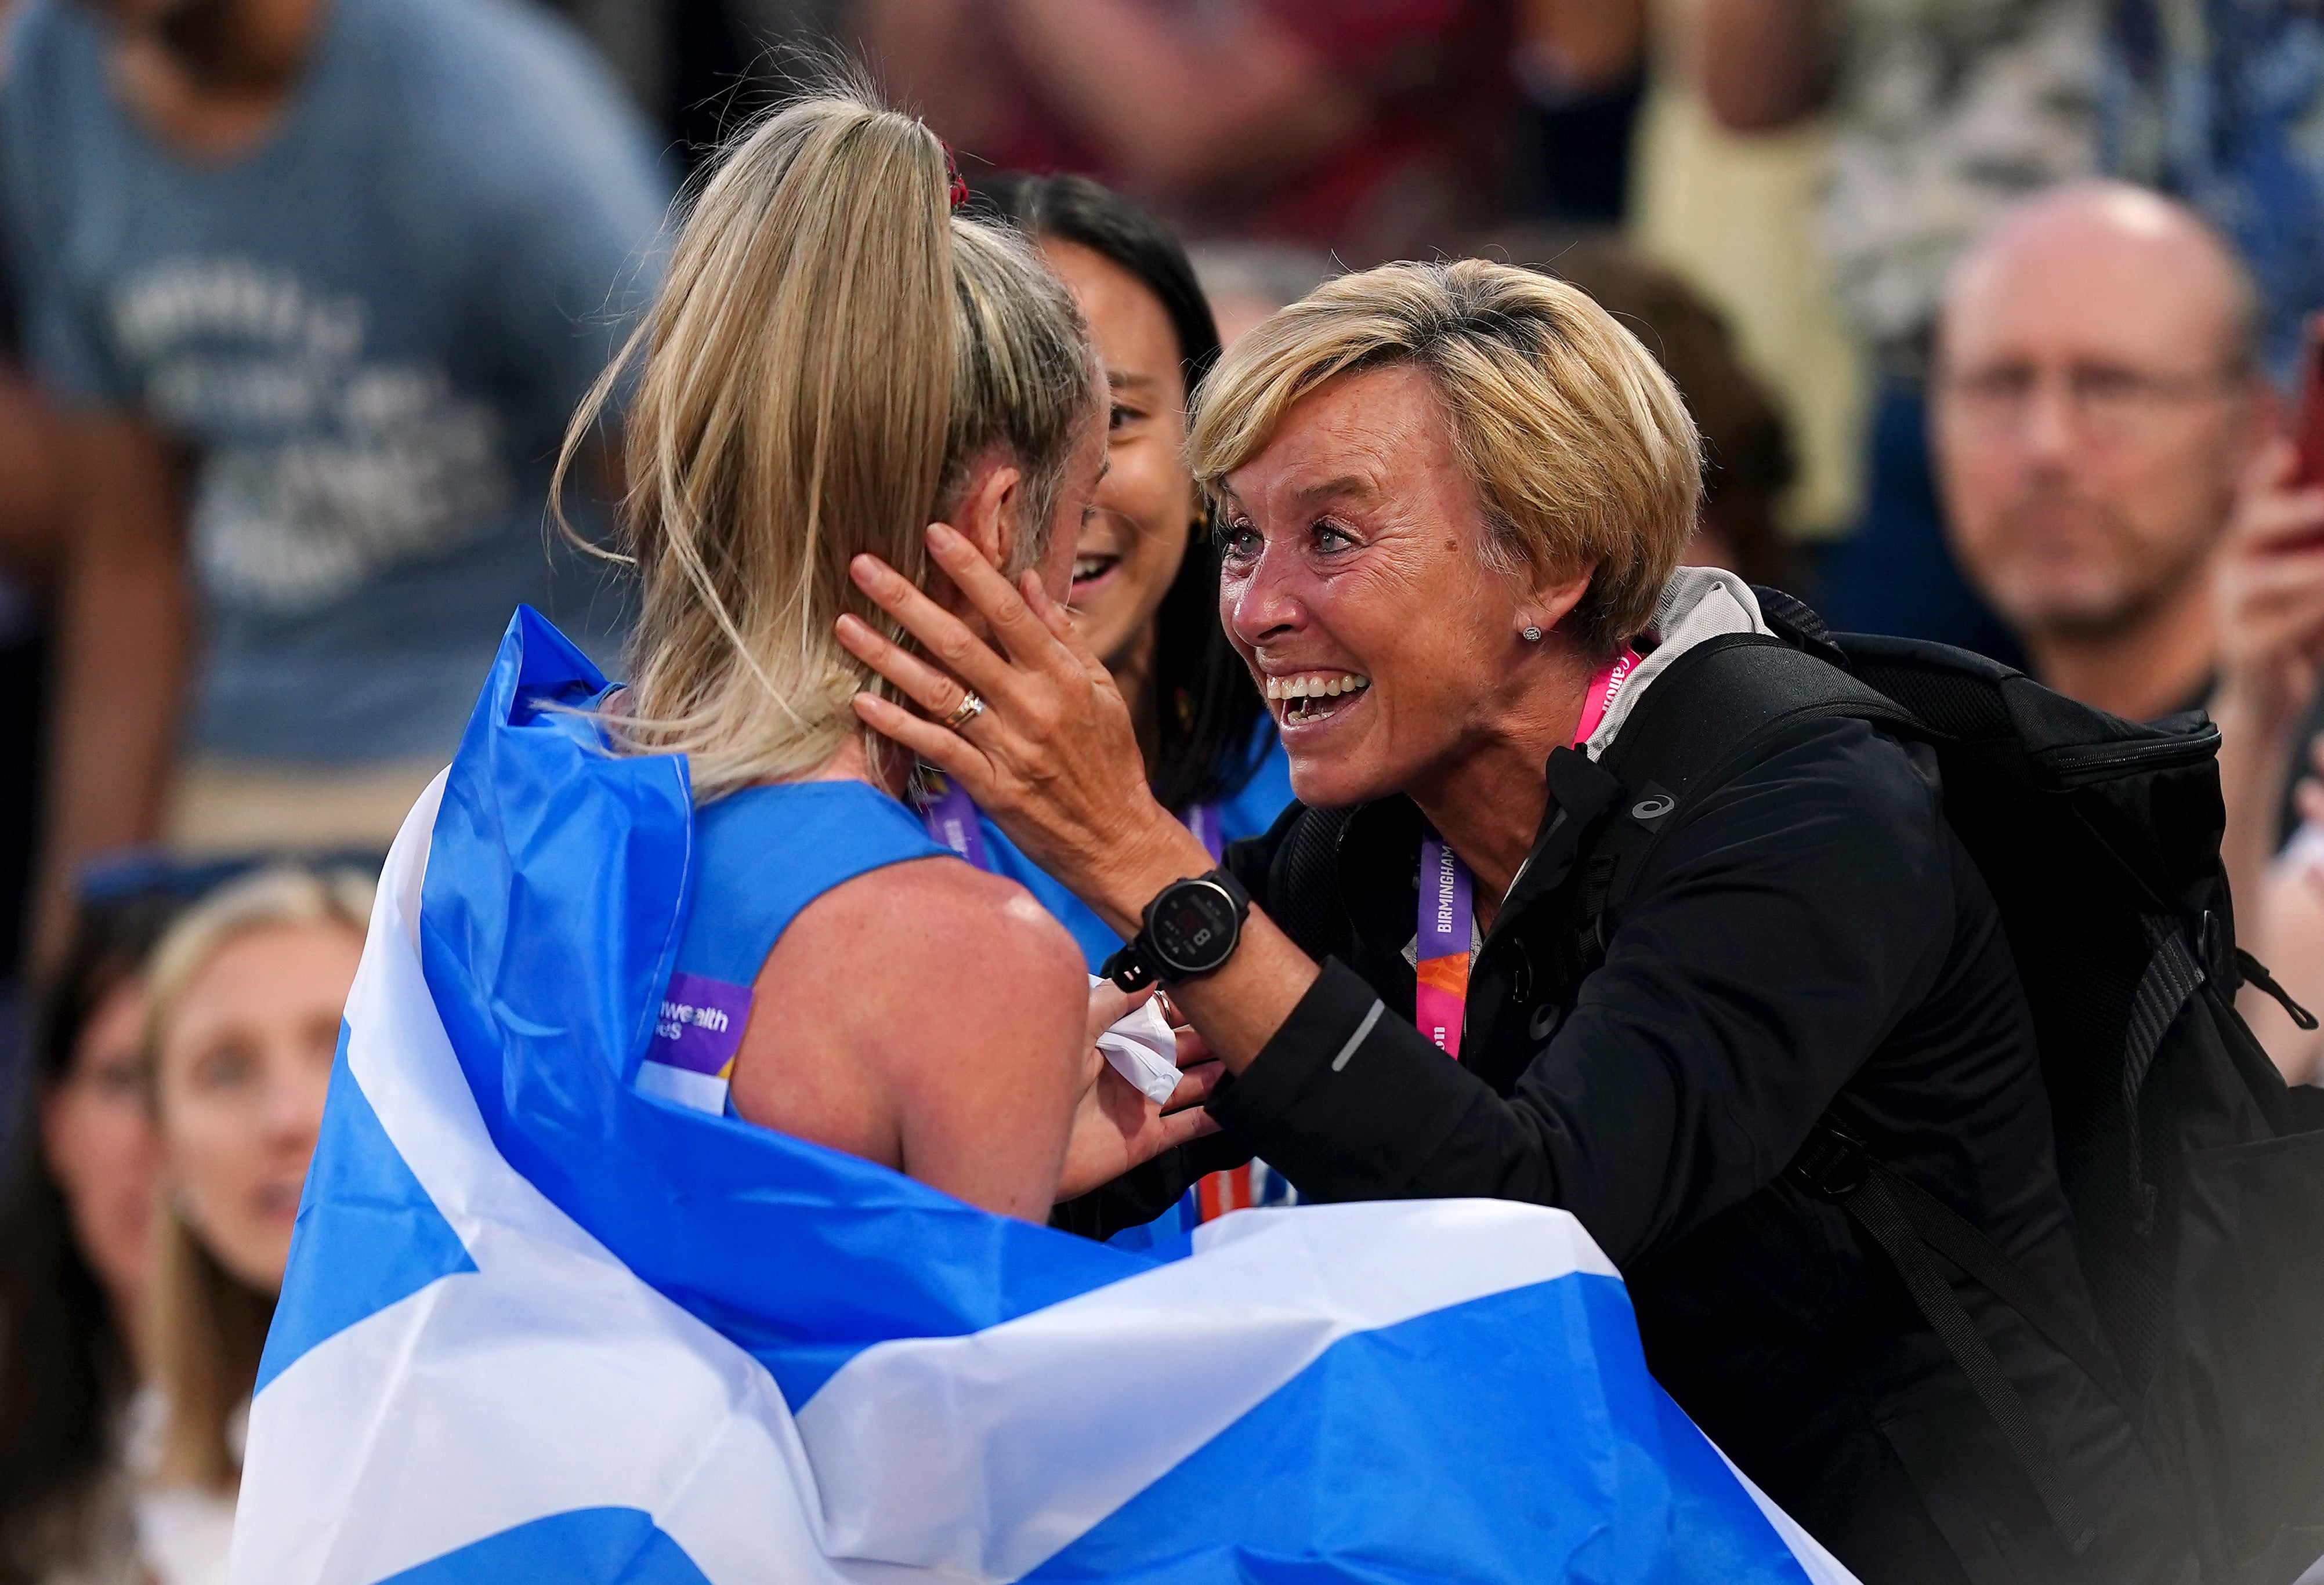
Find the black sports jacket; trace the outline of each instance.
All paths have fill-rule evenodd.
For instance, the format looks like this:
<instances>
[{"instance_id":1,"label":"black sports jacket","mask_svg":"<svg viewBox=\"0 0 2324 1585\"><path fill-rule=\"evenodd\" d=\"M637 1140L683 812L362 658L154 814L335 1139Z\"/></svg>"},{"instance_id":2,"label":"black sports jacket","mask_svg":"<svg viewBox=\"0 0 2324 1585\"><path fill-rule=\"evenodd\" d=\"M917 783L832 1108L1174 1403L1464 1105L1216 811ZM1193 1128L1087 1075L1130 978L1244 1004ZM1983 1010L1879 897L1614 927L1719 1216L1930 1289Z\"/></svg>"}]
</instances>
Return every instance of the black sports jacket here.
<instances>
[{"instance_id":1,"label":"black sports jacket","mask_svg":"<svg viewBox=\"0 0 2324 1585\"><path fill-rule=\"evenodd\" d=\"M1745 1470L1867 1582L2177 1581L2185 1562L2144 1453L2105 1397L2014 1313L1964 1281L1962 1297L2063 1458L2098 1533L2080 1557L2069 1553L1995 1426L1883 1257L1840 1211L1782 1175L1827 1107L1884 1159L1966 1217L2088 1317L2029 1018L1990 893L1942 814L1932 760L1856 720L1823 720L1782 731L1750 764L1690 798L1637 875L1598 964L1569 987L1555 971L1576 844L1625 791L1608 770L1572 750L1550 758L1551 816L1473 966L1460 1062L1451 1061L1412 1026L1418 814L1401 797L1361 806L1343 828L1336 865L1345 945L1256 1061L1209 1103L1238 1154L1257 1154L1313 1199L1487 1196L1559 1206L1572 1212L1626 1276L1651 1368L1668 1392ZM1154 1212L1223 1153L1196 1146L1066 1209L1059 1221L1090 1232ZM1266 835L1230 849L1229 862L1262 908L1296 808Z\"/></svg>"}]
</instances>

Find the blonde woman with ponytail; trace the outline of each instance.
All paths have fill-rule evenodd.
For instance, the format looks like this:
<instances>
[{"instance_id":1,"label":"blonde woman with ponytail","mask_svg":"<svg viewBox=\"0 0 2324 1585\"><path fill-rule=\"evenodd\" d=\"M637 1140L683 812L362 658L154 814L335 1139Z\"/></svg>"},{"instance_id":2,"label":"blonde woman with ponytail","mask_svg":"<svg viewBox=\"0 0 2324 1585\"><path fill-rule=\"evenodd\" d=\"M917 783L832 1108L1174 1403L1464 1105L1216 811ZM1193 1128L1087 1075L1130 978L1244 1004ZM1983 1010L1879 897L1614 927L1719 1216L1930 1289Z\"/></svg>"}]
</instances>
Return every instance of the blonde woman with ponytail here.
<instances>
[{"instance_id":1,"label":"blonde woman with ponytail","mask_svg":"<svg viewBox=\"0 0 2324 1585\"><path fill-rule=\"evenodd\" d=\"M1092 993L1074 941L1016 883L982 872L932 839L909 806L914 762L861 725L849 701L879 679L833 638L841 613L880 620L850 581L855 558L874 555L964 615L968 610L928 560L928 535L950 532L1005 576L1032 572L1063 597L1079 524L1105 462L1102 385L1074 302L1019 240L954 214L948 157L924 125L846 88L795 102L760 123L728 149L687 217L659 302L574 421L567 464L634 369L625 422L629 487L623 521L642 596L613 733L632 752L687 754L696 797L695 898L672 983L744 1019L724 1104L748 1120L873 1159L991 1211L1043 1220L1061 1193L1089 1186L1203 1125L1199 1109L1166 1120L1095 1059L1093 1037L1129 1007L1111 988Z\"/></svg>"}]
</instances>

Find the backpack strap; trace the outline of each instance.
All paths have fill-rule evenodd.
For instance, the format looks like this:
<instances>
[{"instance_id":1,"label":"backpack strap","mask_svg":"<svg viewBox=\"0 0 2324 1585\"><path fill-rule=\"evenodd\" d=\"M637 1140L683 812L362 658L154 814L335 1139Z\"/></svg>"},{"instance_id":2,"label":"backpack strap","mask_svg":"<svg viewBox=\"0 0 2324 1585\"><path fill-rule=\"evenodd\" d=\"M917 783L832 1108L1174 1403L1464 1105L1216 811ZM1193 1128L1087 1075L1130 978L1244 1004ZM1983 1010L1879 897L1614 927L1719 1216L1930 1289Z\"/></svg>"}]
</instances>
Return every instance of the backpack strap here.
<instances>
[{"instance_id":1,"label":"backpack strap","mask_svg":"<svg viewBox=\"0 0 2324 1585\"><path fill-rule=\"evenodd\" d=\"M2243 979L2276 1001L2297 1027L2303 1031L2314 1031L2320 1026L2317 1015L2292 999L2263 964L2246 950L2237 946L2234 953L2235 962Z\"/></svg>"},{"instance_id":2,"label":"backpack strap","mask_svg":"<svg viewBox=\"0 0 2324 1585\"><path fill-rule=\"evenodd\" d=\"M2092 1334L1982 1231L1913 1182L1868 1155L1860 1140L1842 1126L1827 1119L1820 1121L1787 1172L1794 1181L1820 1196L1843 1204L1868 1191L1895 1203L1900 1215L1927 1246L1978 1281L2033 1325L2119 1405L2129 1397L2115 1360Z\"/></svg>"},{"instance_id":3,"label":"backpack strap","mask_svg":"<svg viewBox=\"0 0 2324 1585\"><path fill-rule=\"evenodd\" d=\"M2146 1175L2140 1117L2144 1083L2165 1036L2207 974L2189 942L2189 932L2179 919L2148 917L2144 922L2152 952L2129 1009L2123 1052L2122 1096L2126 1123L2124 1131L2128 1199L2135 1230L2143 1237L2151 1233L2159 1194Z\"/></svg>"},{"instance_id":4,"label":"backpack strap","mask_svg":"<svg viewBox=\"0 0 2324 1585\"><path fill-rule=\"evenodd\" d=\"M2126 1414L2130 1399L2113 1360L2098 1340L1983 1232L1922 1188L1867 1153L1860 1140L1828 1116L1820 1120L1784 1175L1802 1189L1838 1205L1878 1244L1896 1270L1921 1315L1944 1345L2034 1486L2061 1541L2076 1557L2087 1549L2095 1534L2060 1475L2060 1461L1934 1257L1941 1257L1985 1286L2068 1358Z\"/></svg>"},{"instance_id":5,"label":"backpack strap","mask_svg":"<svg viewBox=\"0 0 2324 1585\"><path fill-rule=\"evenodd\" d=\"M1912 713L1831 662L1771 635L1743 632L1719 635L1687 650L1651 683L1602 758L1601 764L1634 788L1642 785L1638 772L1647 769L1675 799L1704 784L1736 760L1738 751L1762 737L1803 721L1850 716L1923 739L1935 735Z\"/></svg>"}]
</instances>

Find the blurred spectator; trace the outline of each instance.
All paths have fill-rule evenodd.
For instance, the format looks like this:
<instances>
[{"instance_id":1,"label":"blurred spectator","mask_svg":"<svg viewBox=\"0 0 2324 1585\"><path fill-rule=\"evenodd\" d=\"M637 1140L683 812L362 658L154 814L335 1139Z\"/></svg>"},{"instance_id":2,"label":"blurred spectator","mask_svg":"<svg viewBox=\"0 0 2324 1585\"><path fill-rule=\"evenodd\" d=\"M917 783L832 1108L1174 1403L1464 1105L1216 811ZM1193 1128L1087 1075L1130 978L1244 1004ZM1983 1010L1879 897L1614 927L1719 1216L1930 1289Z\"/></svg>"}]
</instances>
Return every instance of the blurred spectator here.
<instances>
[{"instance_id":1,"label":"blurred spectator","mask_svg":"<svg viewBox=\"0 0 2324 1585\"><path fill-rule=\"evenodd\" d=\"M148 976L147 1087L160 1146L161 1193L146 1313L148 1387L139 1405L137 1527L141 1550L161 1585L222 1580L250 1397L288 1254L305 1175L318 1135L345 1000L353 981L369 915L373 882L355 873L275 867L225 886L175 923L154 951Z\"/></svg>"},{"instance_id":2,"label":"blurred spectator","mask_svg":"<svg viewBox=\"0 0 2324 1585\"><path fill-rule=\"evenodd\" d=\"M66 495L60 423L41 392L24 377L13 353L13 338L0 334L0 637L18 630L32 592L49 580L59 550ZM12 299L0 281L0 311Z\"/></svg>"},{"instance_id":3,"label":"blurred spectator","mask_svg":"<svg viewBox=\"0 0 2324 1585\"><path fill-rule=\"evenodd\" d=\"M2295 1001L2324 1008L2324 795L2312 780L2299 790L2299 830L2278 859L2286 784L2297 774L2324 772L2324 696L2319 696L2319 665L2324 659L2324 486L2301 479L2293 444L2278 439L2247 470L2218 561L2214 604L2220 640L2220 686L2209 706L2221 730L2220 772L2227 821L2223 848L2228 869L2239 942L2268 966ZM2300 1083L2315 1078L2320 1041L2315 1032L2301 1030L2273 1000L2248 991L2238 1001L2246 1019L2291 1081Z\"/></svg>"},{"instance_id":4,"label":"blurred spectator","mask_svg":"<svg viewBox=\"0 0 2324 1585\"><path fill-rule=\"evenodd\" d=\"M2041 680L2078 699L2136 720L2200 705L2211 694L2220 648L2211 604L2211 572L2240 474L2272 432L2277 403L2255 361L2255 299L2237 258L2205 223L2174 202L2123 184L2089 182L2034 199L2009 215L1960 262L1947 290L1934 380L1934 440L1952 548L1972 583L2011 625Z\"/></svg>"},{"instance_id":5,"label":"blurred spectator","mask_svg":"<svg viewBox=\"0 0 2324 1585\"><path fill-rule=\"evenodd\" d=\"M1738 134L1712 115L1702 90L1701 0L1655 0L1650 34L1654 56L1636 135L1627 235L1658 262L1679 272L1728 324L1744 361L1767 385L1782 410L1799 461L1798 478L1779 506L1781 525L1794 543L1825 544L1854 525L1858 505L1866 377L1858 347L1838 308L1829 265L1813 235L1828 157L1828 130L1813 117L1780 131Z\"/></svg>"},{"instance_id":6,"label":"blurred spectator","mask_svg":"<svg viewBox=\"0 0 2324 1585\"><path fill-rule=\"evenodd\" d=\"M1977 585L2015 628L2043 682L2127 718L2146 718L2207 705L2220 727L2225 858L2242 942L2264 961L2290 960L2295 995L2324 989L2305 964L2324 955L2273 915L2301 912L2300 896L2270 900L2264 880L2284 828L2281 807L2292 763L2315 731L2317 653L2324 645L2324 491L2293 489L2292 447L2272 440L2279 403L2259 362L2260 312L2254 288L2233 249L2188 208L2144 189L2113 182L2081 185L2033 200L2007 218L1960 264L1947 295L1937 365L1934 438L1955 552ZM2289 1071L2304 1071L2289 1019L2256 991L2246 992L2243 1010Z\"/></svg>"},{"instance_id":7,"label":"blurred spectator","mask_svg":"<svg viewBox=\"0 0 2324 1585\"><path fill-rule=\"evenodd\" d=\"M1704 0L1702 67L1710 105L1729 127L1746 132L1784 126L1821 109L1832 134L1821 231L1824 248L1836 263L1833 281L1866 342L1906 376L1918 376L1945 274L1964 247L2015 197L2093 171L2091 106L2097 18L2087 0Z\"/></svg>"},{"instance_id":8,"label":"blurred spectator","mask_svg":"<svg viewBox=\"0 0 2324 1585\"><path fill-rule=\"evenodd\" d=\"M51 985L32 1061L23 1067L5 1199L0 1202L0 1585L127 1580L135 1575L134 1538L123 1455L123 1414L139 1375L136 1361L152 1201L152 1132L139 1073L147 1001L139 966L177 904L168 893L147 893L84 910L65 961Z\"/></svg>"},{"instance_id":9,"label":"blurred spectator","mask_svg":"<svg viewBox=\"0 0 2324 1585\"><path fill-rule=\"evenodd\" d=\"M1815 117L1776 133L1730 133L1714 119L1702 89L1702 0L1657 0L1652 26L1655 54L1631 161L1631 206L1624 234L1659 263L1678 271L1729 327L1738 353L1777 403L1799 459L1799 474L1778 503L1778 524L1801 551L1835 539L1855 525L1864 450L1864 361L1831 291L1831 266L1815 244L1815 215L1822 203L1828 134Z\"/></svg>"},{"instance_id":10,"label":"blurred spectator","mask_svg":"<svg viewBox=\"0 0 2324 1585\"><path fill-rule=\"evenodd\" d=\"M1304 297L1341 271L1325 253L1287 244L1259 242L1212 242L1194 244L1187 251L1198 281L1212 309L1222 346L1231 346L1248 330L1281 308Z\"/></svg>"},{"instance_id":11,"label":"blurred spectator","mask_svg":"<svg viewBox=\"0 0 2324 1585\"><path fill-rule=\"evenodd\" d=\"M674 140L670 153L689 170L698 167L729 135L770 103L814 82L813 63L845 51L848 0L546 0L579 29L618 75L636 103Z\"/></svg>"},{"instance_id":12,"label":"blurred spectator","mask_svg":"<svg viewBox=\"0 0 2324 1585\"><path fill-rule=\"evenodd\" d=\"M1489 235L1473 250L1480 256L1525 264L1579 287L1637 336L1676 384L1702 435L1705 465L1696 537L1683 559L1689 564L1724 567L1751 581L1796 592L1802 587L1801 558L1775 525L1775 505L1794 477L1794 462L1784 422L1763 385L1740 361L1722 318L1678 276L1614 237L1514 231Z\"/></svg>"},{"instance_id":13,"label":"blurred spectator","mask_svg":"<svg viewBox=\"0 0 2324 1585\"><path fill-rule=\"evenodd\" d=\"M543 552L548 464L575 399L601 367L619 310L644 289L667 191L635 121L578 39L520 0L31 0L16 21L0 109L0 206L35 371L70 410L72 517L59 589L50 873L61 877L81 855L166 833L194 850L383 841L453 745L511 608L530 600L604 651L616 637L623 604L579 551ZM189 680L184 758L171 763Z\"/></svg>"},{"instance_id":14,"label":"blurred spectator","mask_svg":"<svg viewBox=\"0 0 2324 1585\"><path fill-rule=\"evenodd\" d=\"M2300 825L2278 861L2267 869L2255 903L2237 897L2237 938L2266 965L2292 1000L2310 1009L2324 1006L2324 734L2310 739L2306 775L2295 788ZM2239 1009L2289 1083L2314 1085L2324 1072L2324 1030L2301 1028L2273 998L2248 992L2238 998ZM2324 523L2324 493L2310 491L2304 509L2318 523Z\"/></svg>"},{"instance_id":15,"label":"blurred spectator","mask_svg":"<svg viewBox=\"0 0 2324 1585\"><path fill-rule=\"evenodd\" d=\"M1942 279L1960 252L2014 199L2094 170L2093 95L2098 20L2089 0L1704 0L1700 65L1710 106L1727 126L1742 132L1783 127L1822 110L1830 140L1820 235L1835 291L1877 364L1881 388L1869 420L1863 511L1854 538L1836 549L1819 601L1835 625L1934 638L2017 659L2010 636L1970 594L1947 557L1928 467L1923 382L1928 339Z\"/></svg>"},{"instance_id":16,"label":"blurred spectator","mask_svg":"<svg viewBox=\"0 0 2324 1585\"><path fill-rule=\"evenodd\" d=\"M1518 109L1517 206L1537 218L1573 224L1618 224L1627 210L1633 133L1643 95L1648 19L1646 0L1521 0L1517 8L1517 40L1512 63L1520 97Z\"/></svg>"},{"instance_id":17,"label":"blurred spectator","mask_svg":"<svg viewBox=\"0 0 2324 1585\"><path fill-rule=\"evenodd\" d=\"M0 1096L13 1093L29 1018L22 980L25 956L23 935L29 902L37 829L41 758L32 747L43 742L45 631L40 609L61 539L65 490L60 427L50 405L23 373L14 309L15 296L4 250L0 250L0 740L21 747L0 760ZM0 1113L0 1138L8 1137L14 1117ZM5 48L0 48L0 70L5 70Z\"/></svg>"},{"instance_id":18,"label":"blurred spectator","mask_svg":"<svg viewBox=\"0 0 2324 1585\"><path fill-rule=\"evenodd\" d=\"M1508 0L1402 0L1358 7L1314 0L860 0L852 9L858 37L898 97L918 106L948 143L981 161L1038 172L1080 171L1127 194L1188 234L1270 236L1325 249L1349 267L1429 253L1497 215L1504 204L1511 32Z\"/></svg>"},{"instance_id":19,"label":"blurred spectator","mask_svg":"<svg viewBox=\"0 0 2324 1585\"><path fill-rule=\"evenodd\" d=\"M18 294L5 251L0 251L0 644L22 631L32 594L49 581L61 540L66 489L60 427L46 399L24 375L18 327ZM9 5L0 3L0 25L4 25ZM0 75L5 75L5 50L0 48Z\"/></svg>"},{"instance_id":20,"label":"blurred spectator","mask_svg":"<svg viewBox=\"0 0 2324 1585\"><path fill-rule=\"evenodd\" d=\"M2324 106L2324 15L2310 0L2107 0L2107 41L2100 99L2100 152L2108 172L2172 193L2204 215L2238 246L2257 281L2265 313L2263 345L2270 366L2281 377L2291 371L2302 315L2324 305L2324 148L2315 130Z\"/></svg>"}]
</instances>

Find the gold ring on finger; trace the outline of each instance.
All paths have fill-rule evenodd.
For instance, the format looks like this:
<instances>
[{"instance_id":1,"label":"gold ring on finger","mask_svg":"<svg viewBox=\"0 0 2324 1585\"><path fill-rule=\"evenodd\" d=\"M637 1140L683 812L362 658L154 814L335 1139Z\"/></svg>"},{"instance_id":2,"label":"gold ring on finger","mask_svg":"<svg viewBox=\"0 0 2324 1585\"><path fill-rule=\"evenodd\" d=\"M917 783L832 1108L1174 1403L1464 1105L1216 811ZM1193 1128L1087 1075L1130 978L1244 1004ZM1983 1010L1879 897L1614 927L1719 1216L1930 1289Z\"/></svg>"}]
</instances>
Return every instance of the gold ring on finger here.
<instances>
[{"instance_id":1,"label":"gold ring on finger","mask_svg":"<svg viewBox=\"0 0 2324 1585\"><path fill-rule=\"evenodd\" d=\"M960 702L942 723L945 728L956 732L984 713L987 707L984 701L973 690L967 690Z\"/></svg>"}]
</instances>

